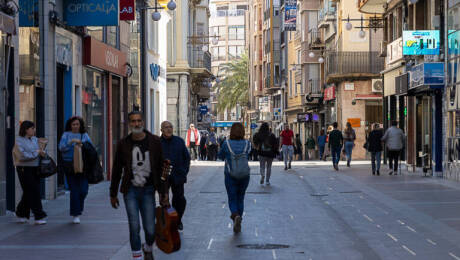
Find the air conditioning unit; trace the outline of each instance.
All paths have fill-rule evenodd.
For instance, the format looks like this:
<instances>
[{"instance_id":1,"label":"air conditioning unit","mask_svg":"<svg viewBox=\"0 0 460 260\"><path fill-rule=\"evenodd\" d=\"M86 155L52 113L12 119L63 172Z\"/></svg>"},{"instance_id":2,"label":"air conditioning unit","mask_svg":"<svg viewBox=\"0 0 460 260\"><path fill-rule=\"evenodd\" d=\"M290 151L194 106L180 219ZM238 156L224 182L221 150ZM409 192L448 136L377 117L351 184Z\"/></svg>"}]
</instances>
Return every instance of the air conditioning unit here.
<instances>
[{"instance_id":1,"label":"air conditioning unit","mask_svg":"<svg viewBox=\"0 0 460 260\"><path fill-rule=\"evenodd\" d=\"M387 42L385 41L381 41L380 44L380 49L379 56L382 57L386 57L387 55Z\"/></svg>"},{"instance_id":2,"label":"air conditioning unit","mask_svg":"<svg viewBox=\"0 0 460 260\"><path fill-rule=\"evenodd\" d=\"M372 79L372 92L375 93L382 93L383 91L383 83L381 79Z\"/></svg>"}]
</instances>

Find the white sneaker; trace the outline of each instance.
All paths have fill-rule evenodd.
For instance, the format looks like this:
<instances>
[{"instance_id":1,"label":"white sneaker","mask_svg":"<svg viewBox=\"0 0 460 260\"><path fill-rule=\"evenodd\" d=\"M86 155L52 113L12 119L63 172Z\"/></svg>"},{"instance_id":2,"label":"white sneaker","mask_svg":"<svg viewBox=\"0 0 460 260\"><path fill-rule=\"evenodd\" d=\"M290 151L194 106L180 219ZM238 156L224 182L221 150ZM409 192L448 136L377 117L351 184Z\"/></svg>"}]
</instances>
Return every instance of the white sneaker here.
<instances>
[{"instance_id":1,"label":"white sneaker","mask_svg":"<svg viewBox=\"0 0 460 260\"><path fill-rule=\"evenodd\" d=\"M73 223L76 224L80 224L80 222L81 222L79 217L77 216L73 218Z\"/></svg>"},{"instance_id":2,"label":"white sneaker","mask_svg":"<svg viewBox=\"0 0 460 260\"><path fill-rule=\"evenodd\" d=\"M266 183L267 186L270 186L270 182L268 180Z\"/></svg>"},{"instance_id":3,"label":"white sneaker","mask_svg":"<svg viewBox=\"0 0 460 260\"><path fill-rule=\"evenodd\" d=\"M35 225L43 225L47 223L46 219L43 219L39 220L35 220Z\"/></svg>"}]
</instances>

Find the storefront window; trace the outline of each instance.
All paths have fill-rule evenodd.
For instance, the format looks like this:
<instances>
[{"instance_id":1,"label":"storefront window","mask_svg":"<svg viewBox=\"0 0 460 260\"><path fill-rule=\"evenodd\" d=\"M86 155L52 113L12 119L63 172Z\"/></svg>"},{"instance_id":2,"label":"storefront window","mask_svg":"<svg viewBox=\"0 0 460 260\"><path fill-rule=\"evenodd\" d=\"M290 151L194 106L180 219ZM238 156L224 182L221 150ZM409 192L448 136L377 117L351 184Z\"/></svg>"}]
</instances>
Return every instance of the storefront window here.
<instances>
[{"instance_id":1,"label":"storefront window","mask_svg":"<svg viewBox=\"0 0 460 260\"><path fill-rule=\"evenodd\" d=\"M105 156L104 141L105 132L104 131L104 85L103 76L101 73L91 69L85 68L83 72L82 104L82 116L85 121L88 133L99 155L102 162Z\"/></svg>"}]
</instances>

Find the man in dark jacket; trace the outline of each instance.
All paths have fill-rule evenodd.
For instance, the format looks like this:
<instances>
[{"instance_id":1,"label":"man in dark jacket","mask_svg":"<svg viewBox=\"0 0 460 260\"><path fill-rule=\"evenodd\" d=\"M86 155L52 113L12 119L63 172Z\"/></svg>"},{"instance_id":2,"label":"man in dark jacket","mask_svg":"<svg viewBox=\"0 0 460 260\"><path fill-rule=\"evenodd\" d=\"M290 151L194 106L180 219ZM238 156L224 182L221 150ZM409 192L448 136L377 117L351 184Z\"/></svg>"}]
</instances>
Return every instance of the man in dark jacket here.
<instances>
[{"instance_id":1,"label":"man in dark jacket","mask_svg":"<svg viewBox=\"0 0 460 260\"><path fill-rule=\"evenodd\" d=\"M130 236L130 241L133 259L143 259L142 256L141 246L144 253L145 259L153 259L152 251L154 240L155 214L155 189L160 195L160 204L164 206L169 205L169 200L166 185L161 179L163 167L163 156L160 138L144 130L144 123L141 112L134 111L128 115L129 125L132 133L118 142L114 160L112 176L110 188L110 198L112 207L116 209L120 205L117 196L121 180L121 186L120 190L123 196L128 217ZM140 233L139 211L142 217L143 227L145 234L146 243L142 247Z\"/></svg>"},{"instance_id":2,"label":"man in dark jacket","mask_svg":"<svg viewBox=\"0 0 460 260\"><path fill-rule=\"evenodd\" d=\"M172 171L169 180L169 185L173 194L172 201L172 205L176 210L179 216L178 230L183 230L183 225L181 220L185 210L186 204L186 200L184 194L184 183L186 183L187 177L190 167L190 155L183 139L173 135L173 125L168 121L164 121L161 125L161 130L162 134L161 138L161 142L164 158L171 161Z\"/></svg>"},{"instance_id":3,"label":"man in dark jacket","mask_svg":"<svg viewBox=\"0 0 460 260\"><path fill-rule=\"evenodd\" d=\"M373 125L373 129L369 135L369 136L366 143L367 145L367 149L371 154L372 170L372 174L375 175L375 174L380 175L381 153L383 149L382 142L381 140L383 136L383 131L384 130L380 129L378 122Z\"/></svg>"},{"instance_id":4,"label":"man in dark jacket","mask_svg":"<svg viewBox=\"0 0 460 260\"><path fill-rule=\"evenodd\" d=\"M334 169L338 171L338 166L340 159L340 153L343 146L343 137L342 133L338 128L338 123L334 121L333 126L334 129L329 133L329 140L328 144L332 155L332 160L334 168Z\"/></svg>"}]
</instances>

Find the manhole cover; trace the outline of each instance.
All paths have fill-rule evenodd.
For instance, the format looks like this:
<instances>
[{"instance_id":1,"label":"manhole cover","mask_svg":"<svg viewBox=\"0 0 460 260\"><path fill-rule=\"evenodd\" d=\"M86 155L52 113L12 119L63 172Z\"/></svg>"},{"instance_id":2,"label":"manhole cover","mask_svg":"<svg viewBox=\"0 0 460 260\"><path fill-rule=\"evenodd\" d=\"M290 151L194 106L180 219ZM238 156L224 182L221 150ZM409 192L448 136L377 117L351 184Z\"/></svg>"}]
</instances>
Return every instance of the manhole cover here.
<instances>
[{"instance_id":1,"label":"manhole cover","mask_svg":"<svg viewBox=\"0 0 460 260\"><path fill-rule=\"evenodd\" d=\"M212 191L200 191L200 193L209 194L218 194L222 192Z\"/></svg>"},{"instance_id":2,"label":"manhole cover","mask_svg":"<svg viewBox=\"0 0 460 260\"><path fill-rule=\"evenodd\" d=\"M251 192L245 192L248 194L270 194L270 192L264 191L257 192L253 192L249 191Z\"/></svg>"},{"instance_id":3,"label":"manhole cover","mask_svg":"<svg viewBox=\"0 0 460 260\"><path fill-rule=\"evenodd\" d=\"M339 193L343 193L346 194L351 193L362 193L362 191L356 190L354 191L343 191Z\"/></svg>"},{"instance_id":4,"label":"manhole cover","mask_svg":"<svg viewBox=\"0 0 460 260\"><path fill-rule=\"evenodd\" d=\"M318 197L328 196L328 194L311 194L311 196Z\"/></svg>"},{"instance_id":5,"label":"manhole cover","mask_svg":"<svg viewBox=\"0 0 460 260\"><path fill-rule=\"evenodd\" d=\"M277 244L243 244L241 245L237 245L238 248L249 249L282 249L291 247L289 245Z\"/></svg>"}]
</instances>

